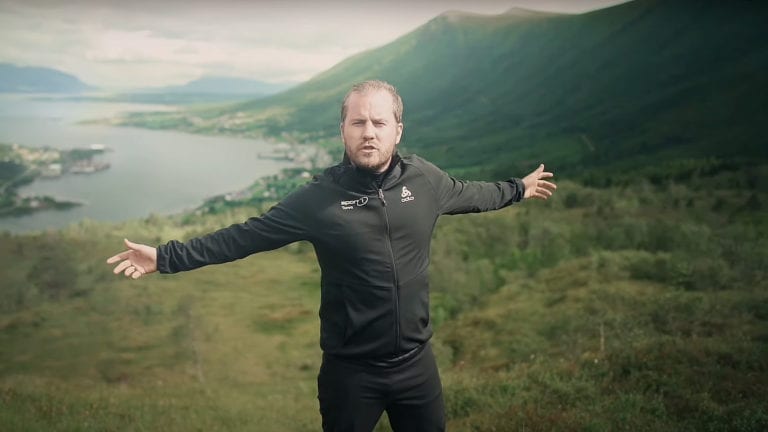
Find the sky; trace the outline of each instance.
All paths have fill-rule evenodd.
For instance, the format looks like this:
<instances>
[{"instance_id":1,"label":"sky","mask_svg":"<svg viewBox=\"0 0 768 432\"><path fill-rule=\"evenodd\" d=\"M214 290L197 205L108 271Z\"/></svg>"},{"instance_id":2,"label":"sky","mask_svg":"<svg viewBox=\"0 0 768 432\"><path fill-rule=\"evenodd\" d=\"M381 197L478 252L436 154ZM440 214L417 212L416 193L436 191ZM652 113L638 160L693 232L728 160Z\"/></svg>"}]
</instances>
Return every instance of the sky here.
<instances>
[{"instance_id":1,"label":"sky","mask_svg":"<svg viewBox=\"0 0 768 432\"><path fill-rule=\"evenodd\" d=\"M302 82L358 52L384 45L409 32L445 11L458 10L487 14L499 14L513 7L568 13L580 13L620 3L625 0L432 0L423 1L385 0L330 1L290 0L275 1L231 0L142 0L126 1L104 0L0 0L0 63L55 68L74 75L90 85L115 90L182 84L203 76L222 76L243 77L269 82Z\"/></svg>"}]
</instances>

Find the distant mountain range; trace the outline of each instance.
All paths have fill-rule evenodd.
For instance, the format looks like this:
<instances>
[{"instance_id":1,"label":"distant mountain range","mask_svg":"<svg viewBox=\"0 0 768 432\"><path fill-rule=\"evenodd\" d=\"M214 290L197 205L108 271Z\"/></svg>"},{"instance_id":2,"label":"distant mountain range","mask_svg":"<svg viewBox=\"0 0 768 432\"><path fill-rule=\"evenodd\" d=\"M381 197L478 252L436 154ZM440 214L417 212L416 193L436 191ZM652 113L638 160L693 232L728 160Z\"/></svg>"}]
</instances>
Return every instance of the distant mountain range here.
<instances>
[{"instance_id":1,"label":"distant mountain range","mask_svg":"<svg viewBox=\"0 0 768 432\"><path fill-rule=\"evenodd\" d=\"M187 83L183 85L138 89L131 92L112 96L108 99L115 100L145 103L187 104L235 101L242 100L252 100L275 94L297 84L292 82L284 83L272 83L256 80L233 77L206 76Z\"/></svg>"},{"instance_id":2,"label":"distant mountain range","mask_svg":"<svg viewBox=\"0 0 768 432\"><path fill-rule=\"evenodd\" d=\"M86 84L74 76L54 69L42 67L30 67L18 66L6 63L0 63L0 92L5 93L79 93L94 90L95 88Z\"/></svg>"},{"instance_id":3,"label":"distant mountain range","mask_svg":"<svg viewBox=\"0 0 768 432\"><path fill-rule=\"evenodd\" d=\"M129 92L107 96L76 96L77 99L86 99L122 101L149 103L189 103L212 102L242 100L246 99L251 100L274 94L297 84L293 82L273 83L243 78L211 76L205 76L182 85L137 89ZM0 62L0 93L52 93L75 94L97 91L96 87L86 84L74 76L52 68L19 66Z\"/></svg>"},{"instance_id":4,"label":"distant mountain range","mask_svg":"<svg viewBox=\"0 0 768 432\"><path fill-rule=\"evenodd\" d=\"M206 76L183 85L154 88L147 88L136 92L166 93L205 94L260 95L261 96L273 94L289 88L297 84L293 82L285 83L272 83L251 79L232 77Z\"/></svg>"},{"instance_id":5,"label":"distant mountain range","mask_svg":"<svg viewBox=\"0 0 768 432\"><path fill-rule=\"evenodd\" d=\"M338 136L339 104L351 83L373 78L388 80L398 87L405 102L405 148L429 157L457 173L496 177L519 172L545 160L562 172L580 173L587 168L611 165L617 172L642 165L694 158L768 159L768 136L762 128L768 113L768 44L764 27L768 19L768 2L749 1L733 2L669 0L638 0L579 15L561 15L513 9L501 15L487 16L450 11L391 43L353 56L304 83L276 95L218 110L207 117L221 118L220 125L235 114L252 119L227 129L232 133L260 131L269 136L288 131L315 140ZM200 126L181 121L191 131Z\"/></svg>"}]
</instances>

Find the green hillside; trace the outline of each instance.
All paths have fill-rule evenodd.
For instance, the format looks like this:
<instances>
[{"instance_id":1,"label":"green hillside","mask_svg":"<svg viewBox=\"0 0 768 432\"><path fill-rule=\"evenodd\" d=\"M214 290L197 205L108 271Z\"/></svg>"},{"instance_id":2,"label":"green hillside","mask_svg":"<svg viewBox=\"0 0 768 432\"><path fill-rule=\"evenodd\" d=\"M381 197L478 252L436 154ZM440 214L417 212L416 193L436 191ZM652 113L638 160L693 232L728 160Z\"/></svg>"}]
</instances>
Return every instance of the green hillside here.
<instances>
[{"instance_id":1,"label":"green hillside","mask_svg":"<svg viewBox=\"0 0 768 432\"><path fill-rule=\"evenodd\" d=\"M437 331L433 340L444 384L450 431L500 431L647 430L660 431L762 431L768 428L768 277L768 225L761 215L768 193L741 188L745 181L724 173L686 185L672 183L661 189L648 184L596 189L561 181L557 200L527 203L494 213L442 218L432 248L431 315ZM198 235L257 214L261 209L242 208L218 215L157 217L118 224L83 222L63 231L0 238L0 263L0 296L0 422L4 430L45 431L136 430L205 431L312 431L320 427L315 388L319 360L319 271L310 245L300 244L232 263L175 275L152 275L136 281L114 276L103 260L120 249L122 236L150 244ZM390 430L383 419L377 431Z\"/></svg>"},{"instance_id":2,"label":"green hillside","mask_svg":"<svg viewBox=\"0 0 768 432\"><path fill-rule=\"evenodd\" d=\"M494 177L523 174L541 160L555 172L559 190L549 202L524 202L499 212L440 218L431 249L431 316L435 329L433 342L445 390L449 431L768 431L768 279L768 167L763 126L766 110L766 2L700 2L641 0L574 17L514 10L495 18L448 12L385 47L356 55L302 85L266 99L206 111L131 117L127 121L149 127L178 128L200 133L263 134L336 146L339 100L351 82L374 77L395 82L405 98L406 147L460 176ZM104 259L121 250L123 237L152 245L200 235L263 212L270 203L221 206L199 217L192 213L109 224L85 221L63 230L24 235L0 234L0 430L56 431L311 431L320 429L316 384L319 361L319 272L311 246L303 243L231 263L175 275L152 275L135 281L113 275ZM384 417L376 431L390 430ZM295 185L293 177L276 186Z\"/></svg>"},{"instance_id":3,"label":"green hillside","mask_svg":"<svg viewBox=\"0 0 768 432\"><path fill-rule=\"evenodd\" d=\"M768 99L768 38L763 36L768 9L766 2L713 2L639 0L581 15L538 14L515 9L496 17L447 12L388 45L352 56L306 83L272 97L220 109L201 112L132 117L127 123L149 126L181 128L199 132L280 135L290 131L300 140L317 141L338 135L338 106L350 83L371 78L387 79L399 88L406 104L404 146L466 176L492 178L508 175L543 159L563 173L585 179L593 167L608 167L616 181L622 181L630 168L693 160L699 167L707 156L725 160L766 159L768 142L760 126Z\"/></svg>"}]
</instances>

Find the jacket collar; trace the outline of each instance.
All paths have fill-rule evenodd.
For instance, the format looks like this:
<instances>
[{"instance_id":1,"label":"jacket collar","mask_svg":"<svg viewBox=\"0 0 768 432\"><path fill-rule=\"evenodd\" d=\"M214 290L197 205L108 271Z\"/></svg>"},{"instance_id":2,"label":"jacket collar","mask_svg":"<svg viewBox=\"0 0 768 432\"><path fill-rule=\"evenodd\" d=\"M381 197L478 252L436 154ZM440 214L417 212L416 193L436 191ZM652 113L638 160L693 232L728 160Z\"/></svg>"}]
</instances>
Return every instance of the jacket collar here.
<instances>
[{"instance_id":1,"label":"jacket collar","mask_svg":"<svg viewBox=\"0 0 768 432\"><path fill-rule=\"evenodd\" d=\"M346 188L368 192L380 189L385 189L399 179L402 169L402 159L396 150L389 165L385 172L379 174L356 168L350 161L348 156L345 151L342 162L336 166L333 175L335 181Z\"/></svg>"}]
</instances>

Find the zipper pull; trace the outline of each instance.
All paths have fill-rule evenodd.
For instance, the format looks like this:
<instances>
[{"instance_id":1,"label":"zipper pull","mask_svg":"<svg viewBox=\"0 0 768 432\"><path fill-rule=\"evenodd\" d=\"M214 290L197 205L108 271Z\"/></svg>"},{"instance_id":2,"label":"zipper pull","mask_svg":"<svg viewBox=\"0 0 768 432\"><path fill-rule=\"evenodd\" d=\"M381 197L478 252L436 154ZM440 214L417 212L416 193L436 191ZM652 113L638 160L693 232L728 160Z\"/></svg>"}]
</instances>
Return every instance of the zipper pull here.
<instances>
[{"instance_id":1,"label":"zipper pull","mask_svg":"<svg viewBox=\"0 0 768 432\"><path fill-rule=\"evenodd\" d=\"M379 188L378 191L379 198L380 198L384 206L386 207L386 200L385 200L383 192L381 188Z\"/></svg>"}]
</instances>

